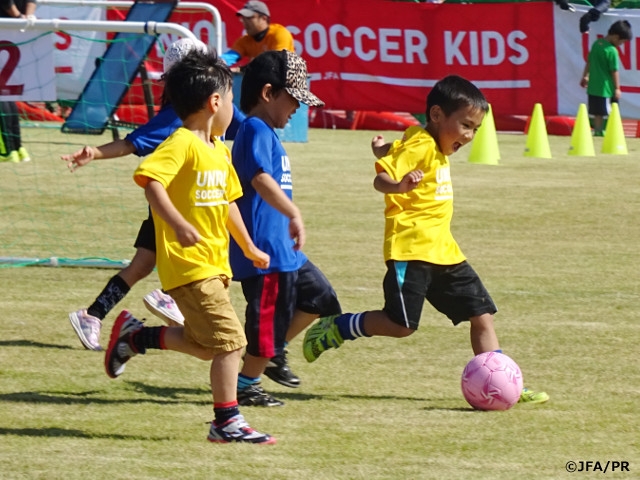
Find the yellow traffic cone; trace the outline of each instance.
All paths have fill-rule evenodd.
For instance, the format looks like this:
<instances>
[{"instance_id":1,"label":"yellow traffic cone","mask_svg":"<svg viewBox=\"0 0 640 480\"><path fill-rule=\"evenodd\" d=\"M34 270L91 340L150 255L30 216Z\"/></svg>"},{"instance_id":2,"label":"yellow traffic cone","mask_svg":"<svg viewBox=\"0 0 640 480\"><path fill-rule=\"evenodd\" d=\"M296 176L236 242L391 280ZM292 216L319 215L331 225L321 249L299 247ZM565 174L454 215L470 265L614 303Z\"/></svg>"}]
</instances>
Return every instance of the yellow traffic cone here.
<instances>
[{"instance_id":1,"label":"yellow traffic cone","mask_svg":"<svg viewBox=\"0 0 640 480\"><path fill-rule=\"evenodd\" d=\"M500 157L497 135L491 105L489 105L489 109L475 135L471 147L468 160L471 163L497 165Z\"/></svg>"},{"instance_id":2,"label":"yellow traffic cone","mask_svg":"<svg viewBox=\"0 0 640 480\"><path fill-rule=\"evenodd\" d=\"M547 158L552 158L547 134L545 121L542 106L540 103L536 103L534 107L528 131L524 155L528 157Z\"/></svg>"},{"instance_id":3,"label":"yellow traffic cone","mask_svg":"<svg viewBox=\"0 0 640 480\"><path fill-rule=\"evenodd\" d=\"M569 151L569 155L578 156L595 156L595 152L593 140L591 133L591 129L589 121L587 108L585 104L580 104L577 114L575 123L572 131L571 140Z\"/></svg>"},{"instance_id":4,"label":"yellow traffic cone","mask_svg":"<svg viewBox=\"0 0 640 480\"><path fill-rule=\"evenodd\" d=\"M602 153L624 155L628 154L624 131L620 114L618 103L612 103L611 108L611 112L608 118L602 145Z\"/></svg>"}]
</instances>

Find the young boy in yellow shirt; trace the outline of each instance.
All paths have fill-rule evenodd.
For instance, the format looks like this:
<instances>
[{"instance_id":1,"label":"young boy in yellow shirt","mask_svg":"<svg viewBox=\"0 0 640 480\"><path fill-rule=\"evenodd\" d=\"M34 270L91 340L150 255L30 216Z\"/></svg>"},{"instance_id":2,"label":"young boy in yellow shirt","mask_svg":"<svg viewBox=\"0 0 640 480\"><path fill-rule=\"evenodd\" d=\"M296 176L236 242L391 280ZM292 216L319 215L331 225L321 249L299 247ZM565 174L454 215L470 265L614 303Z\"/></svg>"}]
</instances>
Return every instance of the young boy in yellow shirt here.
<instances>
[{"instance_id":1,"label":"young boy in yellow shirt","mask_svg":"<svg viewBox=\"0 0 640 480\"><path fill-rule=\"evenodd\" d=\"M249 236L234 201L243 194L227 148L223 142L212 137L223 135L231 121L233 113L231 72L213 53L193 50L165 73L165 92L183 124L142 163L134 173L134 181L143 188L153 214L157 248L156 258L159 277L164 290L173 297L185 318L184 327L146 327L129 312L123 311L114 324L105 357L105 368L110 377L115 378L123 372L128 360L149 348L175 350L211 362L210 377L213 400L214 417L207 440L220 443L239 442L275 444L275 438L251 428L239 411L236 393L237 375L243 349L247 343L242 326L231 305L228 290L231 274L229 262L229 232L247 257L257 266L265 268L269 266L270 257L256 247Z\"/></svg>"},{"instance_id":2,"label":"young boy in yellow shirt","mask_svg":"<svg viewBox=\"0 0 640 480\"><path fill-rule=\"evenodd\" d=\"M427 97L426 128L415 126L406 130L402 139L386 145L380 136L373 138L372 149L377 158L374 188L385 194L385 215L384 254L387 270L383 283L385 303L383 309L323 317L308 330L302 347L306 361L313 362L327 349L340 347L344 341L370 336L407 337L418 329L424 300L449 318L454 325L469 320L471 345L475 355L491 351L501 352L493 321L497 308L477 274L468 262L451 233L450 224L453 213L453 191L448 157L472 140L489 107L486 99L477 87L462 77L451 75L437 82ZM520 400L539 404L549 399L546 393L536 393L526 389Z\"/></svg>"}]
</instances>

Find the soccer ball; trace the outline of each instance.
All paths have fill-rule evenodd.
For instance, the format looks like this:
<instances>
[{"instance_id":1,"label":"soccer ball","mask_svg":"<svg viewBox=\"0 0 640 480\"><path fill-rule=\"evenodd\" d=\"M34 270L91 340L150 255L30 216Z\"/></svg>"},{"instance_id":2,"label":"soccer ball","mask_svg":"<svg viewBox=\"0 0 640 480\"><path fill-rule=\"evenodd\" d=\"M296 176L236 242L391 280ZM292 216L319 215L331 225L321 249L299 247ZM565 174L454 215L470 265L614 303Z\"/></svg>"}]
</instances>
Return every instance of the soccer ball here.
<instances>
[{"instance_id":1,"label":"soccer ball","mask_svg":"<svg viewBox=\"0 0 640 480\"><path fill-rule=\"evenodd\" d=\"M486 352L476 356L467 364L462 373L461 382L462 393L469 404L474 408L480 410L506 410L512 407L519 400L523 387L522 373L516 362L506 355L498 352Z\"/></svg>"}]
</instances>

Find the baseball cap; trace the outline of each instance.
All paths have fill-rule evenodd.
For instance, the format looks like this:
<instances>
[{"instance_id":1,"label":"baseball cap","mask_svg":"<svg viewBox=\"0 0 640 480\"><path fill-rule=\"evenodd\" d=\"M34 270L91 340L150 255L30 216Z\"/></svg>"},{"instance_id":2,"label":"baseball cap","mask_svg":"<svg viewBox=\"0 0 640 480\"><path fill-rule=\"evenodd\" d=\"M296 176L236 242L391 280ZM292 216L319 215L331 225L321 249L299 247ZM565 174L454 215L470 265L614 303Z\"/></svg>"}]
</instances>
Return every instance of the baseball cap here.
<instances>
[{"instance_id":1,"label":"baseball cap","mask_svg":"<svg viewBox=\"0 0 640 480\"><path fill-rule=\"evenodd\" d=\"M251 0L246 3L243 8L236 12L236 16L251 17L257 13L264 16L270 17L270 12L267 6L264 2L256 0Z\"/></svg>"},{"instance_id":2,"label":"baseball cap","mask_svg":"<svg viewBox=\"0 0 640 480\"><path fill-rule=\"evenodd\" d=\"M252 60L248 65L244 73L243 83L262 84L269 83L276 87L283 88L291 95L300 102L315 107L324 106L324 102L309 90L307 79L308 76L306 62L295 53L287 50L263 52Z\"/></svg>"},{"instance_id":3,"label":"baseball cap","mask_svg":"<svg viewBox=\"0 0 640 480\"><path fill-rule=\"evenodd\" d=\"M199 40L195 40L185 37L173 42L166 50L163 60L163 71L166 73L173 65L181 60L194 48L203 52L207 52L207 45Z\"/></svg>"}]
</instances>

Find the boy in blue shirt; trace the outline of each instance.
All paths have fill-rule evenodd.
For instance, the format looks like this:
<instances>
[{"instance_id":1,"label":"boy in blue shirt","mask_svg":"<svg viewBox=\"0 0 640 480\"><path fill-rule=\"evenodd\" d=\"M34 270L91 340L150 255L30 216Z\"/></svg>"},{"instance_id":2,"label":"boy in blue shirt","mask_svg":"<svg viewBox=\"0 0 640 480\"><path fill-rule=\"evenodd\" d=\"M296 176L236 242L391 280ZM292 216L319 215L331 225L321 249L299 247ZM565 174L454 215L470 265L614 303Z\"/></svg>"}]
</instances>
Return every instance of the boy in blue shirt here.
<instances>
[{"instance_id":1,"label":"boy in blue shirt","mask_svg":"<svg viewBox=\"0 0 640 480\"><path fill-rule=\"evenodd\" d=\"M265 392L260 385L260 377L273 357L283 358L286 344L318 317L340 313L341 309L335 292L322 272L308 260L302 251L305 241L305 229L300 211L292 199L292 179L290 161L274 128L283 128L302 102L312 106L323 106L323 102L308 90L306 63L290 50L264 52L250 62L244 74L240 97L241 108L247 115L237 132L232 151L232 160L244 192L237 204L253 241L258 248L270 255L271 263L268 269L257 268L247 260L235 242L231 241L230 258L234 280L240 280L247 304L245 330L248 344L243 366L238 381L238 401L240 405L278 406L283 404ZM274 380L290 387L299 387L299 380L288 368L282 371L284 376Z\"/></svg>"}]
</instances>

